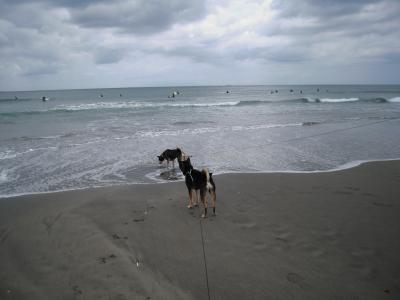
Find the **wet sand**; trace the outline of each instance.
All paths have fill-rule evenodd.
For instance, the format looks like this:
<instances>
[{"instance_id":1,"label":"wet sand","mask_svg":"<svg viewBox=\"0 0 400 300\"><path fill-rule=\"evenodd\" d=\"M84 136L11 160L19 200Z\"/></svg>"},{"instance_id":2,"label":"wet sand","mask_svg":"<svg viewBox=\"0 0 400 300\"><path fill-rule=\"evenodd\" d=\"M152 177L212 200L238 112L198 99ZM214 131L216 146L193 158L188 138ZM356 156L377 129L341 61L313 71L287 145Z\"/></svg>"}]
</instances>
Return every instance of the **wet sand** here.
<instances>
[{"instance_id":1,"label":"wet sand","mask_svg":"<svg viewBox=\"0 0 400 300\"><path fill-rule=\"evenodd\" d=\"M0 199L0 299L400 299L400 160L369 163L347 170L324 173L300 174L279 173L271 174L228 174L214 177L217 187L217 216L200 220L201 209L187 210L187 190L183 182L153 185L130 185Z\"/></svg>"}]
</instances>

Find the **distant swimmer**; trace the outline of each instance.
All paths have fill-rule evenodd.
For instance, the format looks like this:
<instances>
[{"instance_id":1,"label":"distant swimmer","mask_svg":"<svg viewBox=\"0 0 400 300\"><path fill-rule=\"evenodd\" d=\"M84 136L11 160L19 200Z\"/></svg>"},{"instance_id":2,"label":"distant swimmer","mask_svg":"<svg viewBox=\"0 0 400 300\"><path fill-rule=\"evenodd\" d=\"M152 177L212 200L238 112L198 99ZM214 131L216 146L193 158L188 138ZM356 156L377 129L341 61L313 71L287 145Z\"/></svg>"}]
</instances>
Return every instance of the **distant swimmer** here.
<instances>
[{"instance_id":1,"label":"distant swimmer","mask_svg":"<svg viewBox=\"0 0 400 300\"><path fill-rule=\"evenodd\" d=\"M104 97L103 94L100 94L99 97L103 98Z\"/></svg>"},{"instance_id":2,"label":"distant swimmer","mask_svg":"<svg viewBox=\"0 0 400 300\"><path fill-rule=\"evenodd\" d=\"M171 95L172 98L175 98L178 94L179 96L179 91L173 91Z\"/></svg>"},{"instance_id":3,"label":"distant swimmer","mask_svg":"<svg viewBox=\"0 0 400 300\"><path fill-rule=\"evenodd\" d=\"M317 92L319 92L319 88L317 88Z\"/></svg>"},{"instance_id":4,"label":"distant swimmer","mask_svg":"<svg viewBox=\"0 0 400 300\"><path fill-rule=\"evenodd\" d=\"M226 93L229 94L230 93L227 89Z\"/></svg>"},{"instance_id":5,"label":"distant swimmer","mask_svg":"<svg viewBox=\"0 0 400 300\"><path fill-rule=\"evenodd\" d=\"M42 98L42 101L48 101L50 99L46 97L44 95Z\"/></svg>"},{"instance_id":6,"label":"distant swimmer","mask_svg":"<svg viewBox=\"0 0 400 300\"><path fill-rule=\"evenodd\" d=\"M18 100L18 98L19 97L15 96L15 100Z\"/></svg>"},{"instance_id":7,"label":"distant swimmer","mask_svg":"<svg viewBox=\"0 0 400 300\"><path fill-rule=\"evenodd\" d=\"M290 89L291 94L293 91L293 89Z\"/></svg>"},{"instance_id":8,"label":"distant swimmer","mask_svg":"<svg viewBox=\"0 0 400 300\"><path fill-rule=\"evenodd\" d=\"M120 97L122 97L122 94L120 94Z\"/></svg>"},{"instance_id":9,"label":"distant swimmer","mask_svg":"<svg viewBox=\"0 0 400 300\"><path fill-rule=\"evenodd\" d=\"M275 90L275 93L278 93L278 90Z\"/></svg>"},{"instance_id":10,"label":"distant swimmer","mask_svg":"<svg viewBox=\"0 0 400 300\"><path fill-rule=\"evenodd\" d=\"M302 94L302 90L300 90L301 95Z\"/></svg>"}]
</instances>

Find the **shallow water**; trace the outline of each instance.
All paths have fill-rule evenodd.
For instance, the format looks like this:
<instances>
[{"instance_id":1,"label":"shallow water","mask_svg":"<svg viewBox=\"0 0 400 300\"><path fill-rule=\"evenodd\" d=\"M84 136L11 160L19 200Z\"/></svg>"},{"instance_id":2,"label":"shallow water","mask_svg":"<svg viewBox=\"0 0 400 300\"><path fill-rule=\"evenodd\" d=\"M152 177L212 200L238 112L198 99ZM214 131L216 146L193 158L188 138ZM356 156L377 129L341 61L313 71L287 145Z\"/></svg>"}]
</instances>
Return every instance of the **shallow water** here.
<instances>
[{"instance_id":1,"label":"shallow water","mask_svg":"<svg viewBox=\"0 0 400 300\"><path fill-rule=\"evenodd\" d=\"M180 172L158 166L157 157L164 149L179 146L192 157L192 161L196 168L208 167L213 173L273 171L312 171L333 169L352 161L400 158L400 86L392 85L376 86L247 86L135 88L50 91L22 92L0 92L0 196L127 183L163 182L182 178ZM181 92L173 98L167 98L175 91ZM42 97L47 97L49 101L41 101Z\"/></svg>"}]
</instances>

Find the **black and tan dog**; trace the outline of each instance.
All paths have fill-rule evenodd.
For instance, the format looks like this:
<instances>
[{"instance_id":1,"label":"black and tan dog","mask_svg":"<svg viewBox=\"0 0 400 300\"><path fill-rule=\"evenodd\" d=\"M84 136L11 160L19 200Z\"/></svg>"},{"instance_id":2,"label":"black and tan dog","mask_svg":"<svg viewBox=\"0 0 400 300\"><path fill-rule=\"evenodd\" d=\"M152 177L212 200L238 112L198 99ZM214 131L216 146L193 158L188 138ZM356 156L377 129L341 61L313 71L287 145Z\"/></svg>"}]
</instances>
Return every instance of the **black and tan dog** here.
<instances>
[{"instance_id":1,"label":"black and tan dog","mask_svg":"<svg viewBox=\"0 0 400 300\"><path fill-rule=\"evenodd\" d=\"M182 172L185 177L185 181L189 194L189 201L188 208L192 208L195 202L193 198L197 196L196 190L200 190L200 194L201 200L204 206L204 212L202 215L203 218L207 217L207 212L208 204L206 195L207 191L211 194L213 213L215 216L216 208L216 187L212 177L212 173L209 172L208 169L204 169L201 171L194 169L190 161L190 157L185 155L181 155L178 159L179 166Z\"/></svg>"},{"instance_id":2,"label":"black and tan dog","mask_svg":"<svg viewBox=\"0 0 400 300\"><path fill-rule=\"evenodd\" d=\"M174 163L175 159L179 158L182 154L182 152L180 148L178 147L175 149L168 149L163 152L160 156L158 156L159 161L160 165L165 159L167 162L167 167L169 166L169 162L172 161L174 168Z\"/></svg>"}]
</instances>

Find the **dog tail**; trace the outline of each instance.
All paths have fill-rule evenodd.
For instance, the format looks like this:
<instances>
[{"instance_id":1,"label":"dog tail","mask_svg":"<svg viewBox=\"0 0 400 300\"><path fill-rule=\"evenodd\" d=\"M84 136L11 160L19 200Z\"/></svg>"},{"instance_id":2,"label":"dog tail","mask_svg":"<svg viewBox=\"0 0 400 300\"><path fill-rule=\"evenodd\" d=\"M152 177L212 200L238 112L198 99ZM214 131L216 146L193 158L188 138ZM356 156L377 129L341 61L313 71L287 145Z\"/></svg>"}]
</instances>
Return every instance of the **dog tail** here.
<instances>
[{"instance_id":1,"label":"dog tail","mask_svg":"<svg viewBox=\"0 0 400 300\"><path fill-rule=\"evenodd\" d=\"M211 174L208 169L203 169L202 171L205 176L206 180L206 186L208 191L209 191L213 190L213 186L210 181Z\"/></svg>"}]
</instances>

